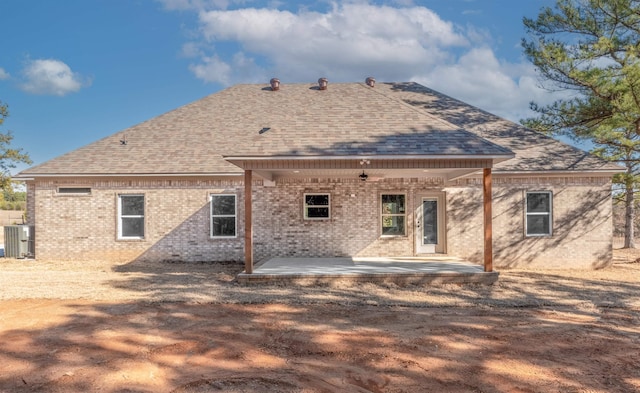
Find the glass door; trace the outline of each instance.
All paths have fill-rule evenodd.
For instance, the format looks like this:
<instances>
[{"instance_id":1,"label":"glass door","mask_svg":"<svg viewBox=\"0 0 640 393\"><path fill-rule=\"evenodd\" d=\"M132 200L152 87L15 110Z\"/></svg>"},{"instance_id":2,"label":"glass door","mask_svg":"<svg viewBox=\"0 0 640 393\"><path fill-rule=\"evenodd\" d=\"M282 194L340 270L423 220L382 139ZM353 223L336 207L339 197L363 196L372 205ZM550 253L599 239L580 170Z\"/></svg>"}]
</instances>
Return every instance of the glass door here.
<instances>
[{"instance_id":1,"label":"glass door","mask_svg":"<svg viewBox=\"0 0 640 393\"><path fill-rule=\"evenodd\" d=\"M416 253L420 254L425 253L444 253L444 197L440 195L429 196L425 195L418 197L415 217Z\"/></svg>"}]
</instances>

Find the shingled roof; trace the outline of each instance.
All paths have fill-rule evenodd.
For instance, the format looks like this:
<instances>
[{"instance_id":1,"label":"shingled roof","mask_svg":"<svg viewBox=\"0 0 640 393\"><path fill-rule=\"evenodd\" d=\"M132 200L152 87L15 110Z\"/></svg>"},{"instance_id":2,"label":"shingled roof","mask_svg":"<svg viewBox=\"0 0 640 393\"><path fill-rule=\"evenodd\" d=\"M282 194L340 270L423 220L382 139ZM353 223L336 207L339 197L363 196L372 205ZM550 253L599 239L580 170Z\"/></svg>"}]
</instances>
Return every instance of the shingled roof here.
<instances>
[{"instance_id":1,"label":"shingled roof","mask_svg":"<svg viewBox=\"0 0 640 393\"><path fill-rule=\"evenodd\" d=\"M510 171L579 171L618 170L616 166L582 151L414 83L384 83L371 87L363 83L334 83L326 90L319 90L315 84L285 84L276 92L266 85L236 85L21 172L18 177L56 176L190 174L240 174L241 169L227 161L224 157L289 157L306 158L340 156L395 157L401 156L442 157L488 157L501 161L516 157L498 164L496 169Z\"/></svg>"},{"instance_id":2,"label":"shingled roof","mask_svg":"<svg viewBox=\"0 0 640 393\"><path fill-rule=\"evenodd\" d=\"M499 163L494 168L495 172L528 171L592 171L619 172L625 169L616 164L609 162L582 150L552 138L453 98L416 83L388 83L380 86L390 92L394 97L415 107L437 116L442 119L492 142L509 149L517 154L515 159Z\"/></svg>"}]
</instances>

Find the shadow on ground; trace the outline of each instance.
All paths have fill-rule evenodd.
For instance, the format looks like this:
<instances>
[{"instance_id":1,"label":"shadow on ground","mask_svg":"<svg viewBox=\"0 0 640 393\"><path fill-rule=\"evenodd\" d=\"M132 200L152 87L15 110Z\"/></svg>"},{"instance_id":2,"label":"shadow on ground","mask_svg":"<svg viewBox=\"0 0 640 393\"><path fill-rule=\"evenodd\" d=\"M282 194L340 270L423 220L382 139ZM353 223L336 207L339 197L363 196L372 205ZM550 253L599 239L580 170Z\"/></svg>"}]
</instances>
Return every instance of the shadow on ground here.
<instances>
[{"instance_id":1,"label":"shadow on ground","mask_svg":"<svg viewBox=\"0 0 640 393\"><path fill-rule=\"evenodd\" d=\"M133 302L27 299L0 301L0 392L216 392L404 392L427 391L468 392L549 392L594 391L621 392L640 391L640 303L640 264L627 261L599 271L502 271L498 283L492 286L446 285L435 287L337 283L312 286L273 285L241 286L233 278L243 267L236 263L135 263L114 267L118 277L102 284L132 295Z\"/></svg>"},{"instance_id":2,"label":"shadow on ground","mask_svg":"<svg viewBox=\"0 0 640 393\"><path fill-rule=\"evenodd\" d=\"M578 313L568 310L535 309L423 308L329 305L264 305L157 303L94 303L42 300L35 304L23 301L3 301L3 326L0 330L0 392L212 392L216 391L235 392L413 392L417 391L484 392L543 391L547 392L586 391L628 392L640 389L638 326L640 312L618 309L596 308Z\"/></svg>"},{"instance_id":3,"label":"shadow on ground","mask_svg":"<svg viewBox=\"0 0 640 393\"><path fill-rule=\"evenodd\" d=\"M244 267L238 263L134 263L116 267L118 272L131 273L124 278L107 283L120 289L140 294L149 301L182 301L208 303L242 304L263 303L309 304L376 305L415 307L485 306L490 307L551 307L578 306L628 308L639 307L640 282L632 279L623 281L619 277L640 277L640 264L618 263L607 269L596 271L567 271L503 270L497 283L492 286L451 284L438 286L355 283L335 281L329 284L323 281L316 283L309 279L304 286L289 284L264 284L245 286L237 283L234 278Z\"/></svg>"}]
</instances>

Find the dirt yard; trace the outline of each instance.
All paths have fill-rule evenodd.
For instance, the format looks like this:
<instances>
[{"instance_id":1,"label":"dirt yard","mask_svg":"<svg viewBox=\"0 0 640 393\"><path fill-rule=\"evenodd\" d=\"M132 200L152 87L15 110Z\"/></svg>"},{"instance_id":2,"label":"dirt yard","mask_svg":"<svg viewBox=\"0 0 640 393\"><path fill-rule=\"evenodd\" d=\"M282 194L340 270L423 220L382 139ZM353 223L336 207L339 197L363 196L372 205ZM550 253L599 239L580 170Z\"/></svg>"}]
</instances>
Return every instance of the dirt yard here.
<instances>
[{"instance_id":1,"label":"dirt yard","mask_svg":"<svg viewBox=\"0 0 640 393\"><path fill-rule=\"evenodd\" d=\"M599 271L503 270L496 286L451 285L432 287L339 283L313 287L275 286L240 286L232 280L241 267L235 264L137 264L110 266L97 262L67 263L0 259L0 392L451 392L640 392L640 254L617 251L615 265Z\"/></svg>"}]
</instances>

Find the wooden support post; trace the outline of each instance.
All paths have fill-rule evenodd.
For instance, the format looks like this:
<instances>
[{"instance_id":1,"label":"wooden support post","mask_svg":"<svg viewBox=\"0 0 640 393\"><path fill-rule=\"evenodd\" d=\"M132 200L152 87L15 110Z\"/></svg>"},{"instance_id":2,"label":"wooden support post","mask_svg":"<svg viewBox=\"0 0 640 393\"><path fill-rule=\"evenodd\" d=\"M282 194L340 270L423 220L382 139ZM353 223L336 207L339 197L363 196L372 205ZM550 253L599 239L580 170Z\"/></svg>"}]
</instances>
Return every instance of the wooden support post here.
<instances>
[{"instance_id":1,"label":"wooden support post","mask_svg":"<svg viewBox=\"0 0 640 393\"><path fill-rule=\"evenodd\" d=\"M252 170L245 170L244 177L245 194L244 195L245 203L244 207L245 211L244 226L245 224L245 235L244 239L245 243L245 273L249 274L253 274L253 237L252 214Z\"/></svg>"},{"instance_id":2,"label":"wooden support post","mask_svg":"<svg viewBox=\"0 0 640 393\"><path fill-rule=\"evenodd\" d=\"M485 168L483 171L483 194L484 216L484 272L493 272L493 261L492 238L492 175L491 168Z\"/></svg>"}]
</instances>

